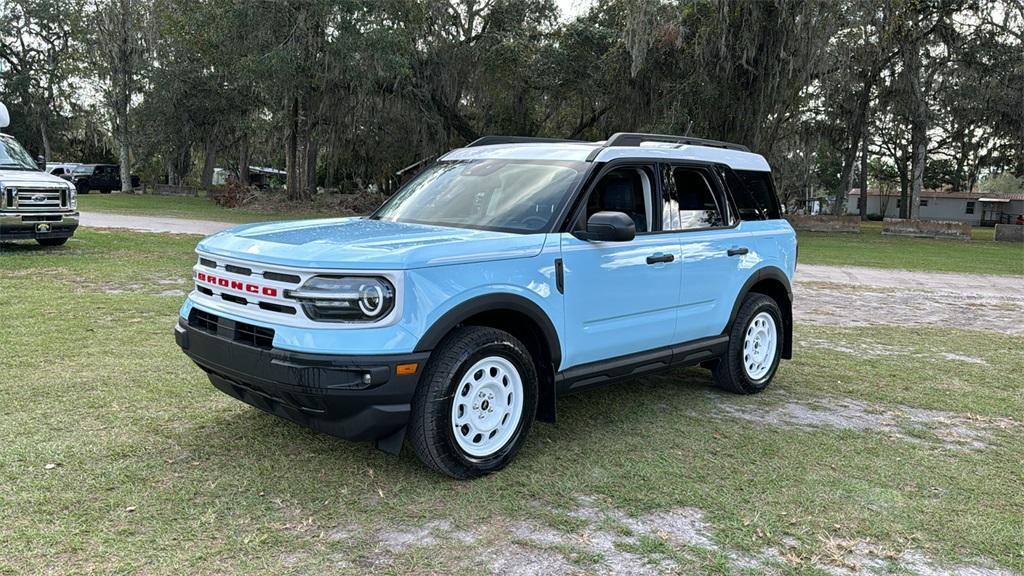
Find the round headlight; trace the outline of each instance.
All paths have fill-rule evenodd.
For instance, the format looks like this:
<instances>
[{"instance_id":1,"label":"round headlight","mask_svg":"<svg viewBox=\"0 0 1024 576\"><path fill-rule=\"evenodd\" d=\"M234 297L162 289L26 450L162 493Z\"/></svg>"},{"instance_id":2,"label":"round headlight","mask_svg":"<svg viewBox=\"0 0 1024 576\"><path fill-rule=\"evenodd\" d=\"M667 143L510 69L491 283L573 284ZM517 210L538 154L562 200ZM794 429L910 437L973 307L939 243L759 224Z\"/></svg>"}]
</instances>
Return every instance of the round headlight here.
<instances>
[{"instance_id":1,"label":"round headlight","mask_svg":"<svg viewBox=\"0 0 1024 576\"><path fill-rule=\"evenodd\" d=\"M382 287L378 284L364 284L360 289L360 296L359 305L362 312L369 317L378 317L384 306L384 295Z\"/></svg>"},{"instance_id":2,"label":"round headlight","mask_svg":"<svg viewBox=\"0 0 1024 576\"><path fill-rule=\"evenodd\" d=\"M285 295L300 302L305 313L313 320L328 322L374 322L386 317L395 307L395 288L387 279L379 277L354 277L316 276L306 281L300 289L287 291Z\"/></svg>"}]
</instances>

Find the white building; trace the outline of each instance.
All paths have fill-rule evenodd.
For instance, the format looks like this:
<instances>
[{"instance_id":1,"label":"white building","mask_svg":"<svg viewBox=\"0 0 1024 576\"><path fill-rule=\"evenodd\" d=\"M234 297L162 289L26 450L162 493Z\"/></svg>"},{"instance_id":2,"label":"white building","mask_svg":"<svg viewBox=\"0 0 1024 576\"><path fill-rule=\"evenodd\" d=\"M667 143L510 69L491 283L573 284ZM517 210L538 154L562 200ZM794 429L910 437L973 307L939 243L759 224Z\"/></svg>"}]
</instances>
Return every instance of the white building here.
<instances>
[{"instance_id":1,"label":"white building","mask_svg":"<svg viewBox=\"0 0 1024 576\"><path fill-rule=\"evenodd\" d=\"M919 209L915 211L915 217L923 220L964 222L974 225L992 225L996 223L1013 223L1019 214L1024 214L1024 194L1017 194L996 198L977 192L954 192L943 190L924 190L921 196ZM878 190L869 189L867 196L867 214L880 214L887 218L899 218L901 201L898 190L891 193L883 193ZM848 196L846 210L848 214L857 214L861 195L859 189L853 189Z\"/></svg>"}]
</instances>

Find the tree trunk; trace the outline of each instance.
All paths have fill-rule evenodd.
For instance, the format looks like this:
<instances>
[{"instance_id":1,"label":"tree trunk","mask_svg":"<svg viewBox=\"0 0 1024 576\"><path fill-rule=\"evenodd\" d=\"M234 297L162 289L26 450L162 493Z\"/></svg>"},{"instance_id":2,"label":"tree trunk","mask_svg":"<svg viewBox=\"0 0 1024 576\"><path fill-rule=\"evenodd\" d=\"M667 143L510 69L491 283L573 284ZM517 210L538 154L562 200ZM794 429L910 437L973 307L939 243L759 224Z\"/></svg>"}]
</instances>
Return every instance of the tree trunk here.
<instances>
[{"instance_id":1,"label":"tree trunk","mask_svg":"<svg viewBox=\"0 0 1024 576\"><path fill-rule=\"evenodd\" d=\"M128 112L127 107L122 111L123 117L120 119L118 128L119 134L119 155L120 167L121 191L126 193L132 191L130 164L129 129L128 126Z\"/></svg>"},{"instance_id":2,"label":"tree trunk","mask_svg":"<svg viewBox=\"0 0 1024 576\"><path fill-rule=\"evenodd\" d=\"M928 103L921 84L921 53L922 49L921 40L919 39L913 42L905 43L903 47L904 73L906 77L906 83L911 125L911 190L908 208L908 218L914 218L923 188L923 177L927 153Z\"/></svg>"},{"instance_id":3,"label":"tree trunk","mask_svg":"<svg viewBox=\"0 0 1024 576\"><path fill-rule=\"evenodd\" d=\"M868 191L868 124L865 122L864 130L862 136L860 163L860 170L858 187L860 188L860 199L858 207L859 217L863 221L867 220L867 211L869 198Z\"/></svg>"},{"instance_id":4,"label":"tree trunk","mask_svg":"<svg viewBox=\"0 0 1024 576\"><path fill-rule=\"evenodd\" d=\"M299 180L298 155L298 97L291 97L288 106L288 120L286 150L286 179L287 195L288 199L294 201L299 199L301 193Z\"/></svg>"},{"instance_id":5,"label":"tree trunk","mask_svg":"<svg viewBox=\"0 0 1024 576\"><path fill-rule=\"evenodd\" d=\"M839 188L836 193L833 206L833 214L840 215L845 211L846 198L849 191L853 186L853 172L857 159L857 155L864 132L869 109L872 90L878 74L875 69L871 69L867 73L857 97L857 108L855 109L848 125L848 136L847 147L844 152L843 163Z\"/></svg>"},{"instance_id":6,"label":"tree trunk","mask_svg":"<svg viewBox=\"0 0 1024 576\"><path fill-rule=\"evenodd\" d=\"M249 142L247 134L243 134L240 142L238 168L238 178L241 185L245 186L249 186L249 160L250 162Z\"/></svg>"},{"instance_id":7,"label":"tree trunk","mask_svg":"<svg viewBox=\"0 0 1024 576\"><path fill-rule=\"evenodd\" d=\"M50 142L48 136L47 123L45 118L41 118L39 122L39 126L42 145L44 150L43 154L46 161L50 161L52 159Z\"/></svg>"},{"instance_id":8,"label":"tree trunk","mask_svg":"<svg viewBox=\"0 0 1024 576\"><path fill-rule=\"evenodd\" d=\"M900 195L899 218L909 218L908 213L910 179L907 170L905 161L901 159L898 169L900 184Z\"/></svg>"},{"instance_id":9,"label":"tree trunk","mask_svg":"<svg viewBox=\"0 0 1024 576\"><path fill-rule=\"evenodd\" d=\"M317 193L317 173L316 171L319 148L311 132L306 132L305 153L305 182L306 186L305 197L311 197Z\"/></svg>"},{"instance_id":10,"label":"tree trunk","mask_svg":"<svg viewBox=\"0 0 1024 576\"><path fill-rule=\"evenodd\" d=\"M204 151L204 161L200 184L204 188L210 188L213 183L213 179L216 161L216 147L213 141L212 136L206 140Z\"/></svg>"}]
</instances>

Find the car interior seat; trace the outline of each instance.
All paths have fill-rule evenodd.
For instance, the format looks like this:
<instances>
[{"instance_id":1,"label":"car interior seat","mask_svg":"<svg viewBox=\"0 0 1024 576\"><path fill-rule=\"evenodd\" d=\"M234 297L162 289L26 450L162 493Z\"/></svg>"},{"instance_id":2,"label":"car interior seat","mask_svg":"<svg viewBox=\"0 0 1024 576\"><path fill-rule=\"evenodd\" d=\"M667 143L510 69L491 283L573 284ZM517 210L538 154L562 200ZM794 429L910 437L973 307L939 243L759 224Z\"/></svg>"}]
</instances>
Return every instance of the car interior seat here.
<instances>
[{"instance_id":1,"label":"car interior seat","mask_svg":"<svg viewBox=\"0 0 1024 576\"><path fill-rule=\"evenodd\" d=\"M644 188L641 175L636 169L615 171L603 177L591 198L588 208L588 216L599 211L616 211L625 213L633 220L638 233L648 231L644 195Z\"/></svg>"}]
</instances>

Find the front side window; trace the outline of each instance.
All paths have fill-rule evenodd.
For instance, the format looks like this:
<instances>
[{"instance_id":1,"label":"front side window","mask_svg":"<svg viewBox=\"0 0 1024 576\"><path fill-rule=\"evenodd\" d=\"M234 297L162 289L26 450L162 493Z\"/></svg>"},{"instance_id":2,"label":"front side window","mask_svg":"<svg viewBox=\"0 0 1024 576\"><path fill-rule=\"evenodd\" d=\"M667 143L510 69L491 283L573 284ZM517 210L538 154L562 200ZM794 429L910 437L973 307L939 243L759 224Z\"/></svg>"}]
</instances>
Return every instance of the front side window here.
<instances>
[{"instance_id":1,"label":"front side window","mask_svg":"<svg viewBox=\"0 0 1024 576\"><path fill-rule=\"evenodd\" d=\"M0 137L0 169L5 170L39 170L34 160L31 156L17 141L12 138L6 137Z\"/></svg>"},{"instance_id":2,"label":"front side window","mask_svg":"<svg viewBox=\"0 0 1024 576\"><path fill-rule=\"evenodd\" d=\"M728 215L723 199L709 179L709 173L702 169L688 167L666 166L663 173L662 230L687 230L727 226Z\"/></svg>"},{"instance_id":3,"label":"front side window","mask_svg":"<svg viewBox=\"0 0 1024 576\"><path fill-rule=\"evenodd\" d=\"M586 220L599 211L612 211L626 213L634 222L636 234L640 234L652 231L653 215L653 190L651 173L647 167L626 167L615 169L602 176L587 198Z\"/></svg>"},{"instance_id":4,"label":"front side window","mask_svg":"<svg viewBox=\"0 0 1024 576\"><path fill-rule=\"evenodd\" d=\"M426 169L399 191L370 217L378 220L523 233L535 233L547 230L563 208L571 192L583 176L587 166L585 162L533 160L483 159L439 162Z\"/></svg>"}]
</instances>

